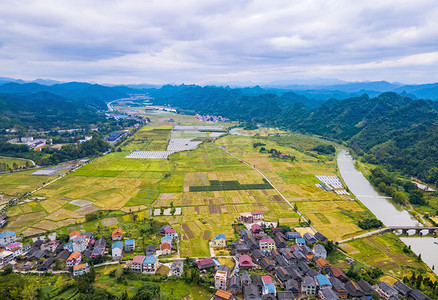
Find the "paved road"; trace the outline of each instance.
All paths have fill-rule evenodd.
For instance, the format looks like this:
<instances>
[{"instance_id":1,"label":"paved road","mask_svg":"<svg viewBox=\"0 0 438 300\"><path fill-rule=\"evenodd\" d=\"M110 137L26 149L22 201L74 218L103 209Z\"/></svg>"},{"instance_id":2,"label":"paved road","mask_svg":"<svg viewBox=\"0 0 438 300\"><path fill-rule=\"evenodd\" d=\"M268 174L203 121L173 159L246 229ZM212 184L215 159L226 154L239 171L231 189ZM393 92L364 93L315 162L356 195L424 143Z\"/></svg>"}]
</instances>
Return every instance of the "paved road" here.
<instances>
[{"instance_id":1,"label":"paved road","mask_svg":"<svg viewBox=\"0 0 438 300\"><path fill-rule=\"evenodd\" d=\"M267 181L283 199L292 209L293 211L294 209L294 207L285 197L272 183L262 172L242 159L225 149L217 145L213 142L212 143L217 147L218 147L230 155L234 157L251 168L259 173L263 178L267 180ZM307 222L307 220L298 210L297 212L298 214L304 222ZM317 232L313 226L310 226L313 231L316 232Z\"/></svg>"}]
</instances>

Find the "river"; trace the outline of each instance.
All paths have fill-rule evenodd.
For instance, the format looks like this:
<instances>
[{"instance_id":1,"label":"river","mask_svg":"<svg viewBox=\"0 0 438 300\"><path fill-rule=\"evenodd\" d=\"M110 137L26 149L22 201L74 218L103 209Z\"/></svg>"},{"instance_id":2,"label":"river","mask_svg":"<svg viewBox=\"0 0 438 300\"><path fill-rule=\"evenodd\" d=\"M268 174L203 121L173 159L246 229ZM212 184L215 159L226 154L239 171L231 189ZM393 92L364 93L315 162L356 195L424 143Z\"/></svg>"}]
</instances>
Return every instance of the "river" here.
<instances>
[{"instance_id":1,"label":"river","mask_svg":"<svg viewBox=\"0 0 438 300\"><path fill-rule=\"evenodd\" d=\"M339 170L342 177L349 190L380 220L387 226L423 226L399 205L395 204L390 198L376 191L366 178L354 166L354 159L346 150L342 150L338 155L337 160ZM405 244L411 245L411 248L417 255L421 253L423 261L430 267L435 266L434 272L438 275L438 243L438 239L431 236L423 237L400 237Z\"/></svg>"}]
</instances>

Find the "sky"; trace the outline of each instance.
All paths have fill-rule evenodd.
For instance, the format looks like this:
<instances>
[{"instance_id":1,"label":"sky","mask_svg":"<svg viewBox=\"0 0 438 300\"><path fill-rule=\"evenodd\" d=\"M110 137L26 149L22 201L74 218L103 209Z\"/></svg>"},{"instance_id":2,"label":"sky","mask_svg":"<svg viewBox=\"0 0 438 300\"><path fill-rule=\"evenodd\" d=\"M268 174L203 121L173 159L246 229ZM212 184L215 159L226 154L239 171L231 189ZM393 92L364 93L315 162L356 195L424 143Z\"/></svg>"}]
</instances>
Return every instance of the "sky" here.
<instances>
[{"instance_id":1,"label":"sky","mask_svg":"<svg viewBox=\"0 0 438 300\"><path fill-rule=\"evenodd\" d=\"M350 81L373 81L384 80L392 82L413 83L438 82L438 2L434 0L398 0L336 1L290 0L234 1L198 0L94 1L30 0L16 1L0 0L0 76L24 79L48 78L63 81L84 81L102 83L179 83L205 84L215 82L267 83L277 81L296 81L320 78Z\"/></svg>"}]
</instances>

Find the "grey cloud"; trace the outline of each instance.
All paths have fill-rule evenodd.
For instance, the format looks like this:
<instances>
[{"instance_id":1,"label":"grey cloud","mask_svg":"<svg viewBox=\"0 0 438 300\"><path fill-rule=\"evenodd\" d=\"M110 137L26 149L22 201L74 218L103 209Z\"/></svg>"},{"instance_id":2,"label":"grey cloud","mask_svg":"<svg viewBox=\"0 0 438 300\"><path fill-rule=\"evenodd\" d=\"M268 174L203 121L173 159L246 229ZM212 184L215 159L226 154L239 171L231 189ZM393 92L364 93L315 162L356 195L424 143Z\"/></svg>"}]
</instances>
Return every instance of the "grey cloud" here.
<instances>
[{"instance_id":1,"label":"grey cloud","mask_svg":"<svg viewBox=\"0 0 438 300\"><path fill-rule=\"evenodd\" d=\"M4 75L19 77L21 75L68 80L113 80L139 82L203 82L229 79L266 81L296 77L335 77L359 80L375 79L400 80L401 70L412 70L416 68L417 72L405 73L406 81L430 78L434 76L438 61L433 60L426 66L412 58L408 62L401 59L412 55L437 51L438 24L435 18L438 12L438 5L433 1L366 1L359 3L348 1L200 1L193 0L179 1L56 1L42 0L38 1L0 3L0 70Z\"/></svg>"}]
</instances>

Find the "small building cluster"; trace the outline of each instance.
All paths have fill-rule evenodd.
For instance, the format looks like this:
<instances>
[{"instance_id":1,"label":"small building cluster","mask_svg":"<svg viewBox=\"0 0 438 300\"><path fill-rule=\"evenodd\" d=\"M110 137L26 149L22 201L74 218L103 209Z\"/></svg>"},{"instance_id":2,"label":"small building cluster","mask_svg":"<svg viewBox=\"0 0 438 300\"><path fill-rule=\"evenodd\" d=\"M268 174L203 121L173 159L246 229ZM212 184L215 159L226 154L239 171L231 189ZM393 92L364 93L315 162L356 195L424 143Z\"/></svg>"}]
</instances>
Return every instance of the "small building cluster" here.
<instances>
[{"instance_id":1,"label":"small building cluster","mask_svg":"<svg viewBox=\"0 0 438 300\"><path fill-rule=\"evenodd\" d=\"M173 246L178 238L178 234L175 229L169 225L165 225L159 229L159 234L162 235L161 242L159 251L154 245L146 245L145 255L138 255L134 257L130 265L131 269L135 272L149 274L155 274L159 266L158 256L171 254L175 251ZM178 261L174 261L171 266L170 271L170 276L181 276L183 269L183 263ZM126 240L125 245L126 249L126 247Z\"/></svg>"},{"instance_id":2,"label":"small building cluster","mask_svg":"<svg viewBox=\"0 0 438 300\"><path fill-rule=\"evenodd\" d=\"M11 265L18 269L25 270L35 269L39 271L47 271L51 269L56 261L68 268L71 268L73 276L81 275L89 271L89 265L83 261L85 257L93 259L110 254L108 251L107 240L103 238L95 239L94 233L90 232L82 233L78 231L73 231L69 233L68 240L64 243L58 240L55 233L49 235L46 241L46 237L34 238L33 243L24 245L16 239L16 233L12 231L6 231L0 234L0 267ZM135 239L129 239L123 240L123 229L117 228L111 233L111 239L113 242L111 246L111 256L114 261L118 261L122 259L125 252L135 251ZM16 260L18 256L22 256L19 265Z\"/></svg>"}]
</instances>

